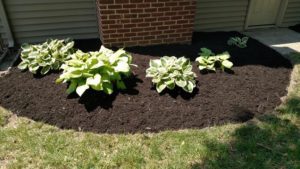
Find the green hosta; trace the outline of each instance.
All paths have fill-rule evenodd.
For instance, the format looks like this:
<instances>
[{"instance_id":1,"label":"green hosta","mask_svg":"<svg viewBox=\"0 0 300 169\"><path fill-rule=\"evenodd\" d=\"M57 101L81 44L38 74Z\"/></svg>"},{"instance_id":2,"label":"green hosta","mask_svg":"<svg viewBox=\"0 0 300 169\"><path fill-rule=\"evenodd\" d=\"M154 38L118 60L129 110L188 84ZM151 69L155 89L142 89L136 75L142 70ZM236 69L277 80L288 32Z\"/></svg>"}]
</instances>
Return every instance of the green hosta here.
<instances>
[{"instance_id":1,"label":"green hosta","mask_svg":"<svg viewBox=\"0 0 300 169\"><path fill-rule=\"evenodd\" d=\"M198 68L201 70L207 70L216 71L216 69L218 66L224 71L227 67L227 69L231 69L233 67L233 63L229 61L230 56L228 52L225 52L221 54L216 55L209 49L205 48L201 48L200 57L199 56L196 60L199 64Z\"/></svg>"},{"instance_id":2,"label":"green hosta","mask_svg":"<svg viewBox=\"0 0 300 169\"><path fill-rule=\"evenodd\" d=\"M146 71L146 77L151 77L154 84L156 84L156 89L158 93L161 93L164 89L168 88L169 89L174 89L176 85L182 88L187 92L192 93L194 88L196 87L196 83L195 79L196 75L192 70L192 66L189 60L184 57L179 58L173 57L164 56L162 58L150 61L150 66Z\"/></svg>"},{"instance_id":3,"label":"green hosta","mask_svg":"<svg viewBox=\"0 0 300 169\"><path fill-rule=\"evenodd\" d=\"M74 47L74 43L73 41L65 40L47 40L46 42L42 44L34 45L25 44L22 46L21 59L22 61L18 66L19 69L24 70L29 69L29 71L35 74L36 74L39 69L40 73L44 75L45 74L49 72L51 70L58 70L63 63L70 58L70 54L74 52L73 45Z\"/></svg>"},{"instance_id":4,"label":"green hosta","mask_svg":"<svg viewBox=\"0 0 300 169\"><path fill-rule=\"evenodd\" d=\"M230 46L234 45L240 48L245 48L247 47L247 43L249 39L248 37L242 37L244 38L236 37L232 37L228 40L227 44Z\"/></svg>"},{"instance_id":5,"label":"green hosta","mask_svg":"<svg viewBox=\"0 0 300 169\"><path fill-rule=\"evenodd\" d=\"M100 50L101 51L85 53L79 50L75 53L71 55L71 60L66 61L61 68L64 70L63 73L56 82L58 83L65 82L70 82L69 88L67 89L67 93L69 94L75 91L80 97L87 89L91 88L97 91L102 91L108 94L112 94L114 85L119 89L125 89L126 87L122 80L123 76L127 76L131 74L131 70L130 66L132 61L132 57L122 49L115 52L106 48L102 46Z\"/></svg>"}]
</instances>

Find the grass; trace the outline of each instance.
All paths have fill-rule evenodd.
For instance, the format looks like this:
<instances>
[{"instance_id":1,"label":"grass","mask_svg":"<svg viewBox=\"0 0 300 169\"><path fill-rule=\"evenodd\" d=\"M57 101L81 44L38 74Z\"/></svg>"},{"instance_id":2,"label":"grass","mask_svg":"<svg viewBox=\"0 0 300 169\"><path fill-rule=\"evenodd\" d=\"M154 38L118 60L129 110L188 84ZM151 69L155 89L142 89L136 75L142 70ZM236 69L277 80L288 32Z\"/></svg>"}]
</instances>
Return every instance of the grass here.
<instances>
[{"instance_id":1,"label":"grass","mask_svg":"<svg viewBox=\"0 0 300 169\"><path fill-rule=\"evenodd\" d=\"M283 103L278 109L276 114L259 117L245 124L228 124L228 125L197 130L167 131L155 134L114 135L85 133L68 130L63 130L41 123L32 121L25 118L17 117L4 109L0 109L0 168L90 168L180 168L178 169L189 168L193 169L202 168L222 169L229 168L239 169L241 168L248 169L255 168L287 169L300 168L300 64L300 56L295 54L291 56L294 65L295 64L288 96Z\"/></svg>"}]
</instances>

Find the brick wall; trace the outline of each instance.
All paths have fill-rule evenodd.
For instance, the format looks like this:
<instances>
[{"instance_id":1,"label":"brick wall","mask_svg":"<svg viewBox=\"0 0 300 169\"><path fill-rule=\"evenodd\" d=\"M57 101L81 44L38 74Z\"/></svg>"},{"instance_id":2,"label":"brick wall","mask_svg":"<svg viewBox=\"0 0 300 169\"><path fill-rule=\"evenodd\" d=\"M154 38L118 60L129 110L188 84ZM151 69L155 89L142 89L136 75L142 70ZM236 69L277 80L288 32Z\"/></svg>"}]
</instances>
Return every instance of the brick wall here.
<instances>
[{"instance_id":1,"label":"brick wall","mask_svg":"<svg viewBox=\"0 0 300 169\"><path fill-rule=\"evenodd\" d=\"M194 24L194 19L196 7L196 0L97 0L97 6L99 29L100 37L103 44L107 46L117 46L121 47L126 46L141 46L157 44L184 43L190 43Z\"/></svg>"}]
</instances>

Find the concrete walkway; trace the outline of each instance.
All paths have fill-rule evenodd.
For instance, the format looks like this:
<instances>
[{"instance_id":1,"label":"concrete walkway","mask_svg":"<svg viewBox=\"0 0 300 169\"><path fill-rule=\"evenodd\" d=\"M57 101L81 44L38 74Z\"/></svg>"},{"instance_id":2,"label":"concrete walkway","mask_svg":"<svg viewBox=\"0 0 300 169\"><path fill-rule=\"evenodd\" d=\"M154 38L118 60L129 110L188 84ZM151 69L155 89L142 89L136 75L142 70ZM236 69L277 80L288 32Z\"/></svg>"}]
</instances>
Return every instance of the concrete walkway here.
<instances>
[{"instance_id":1,"label":"concrete walkway","mask_svg":"<svg viewBox=\"0 0 300 169\"><path fill-rule=\"evenodd\" d=\"M260 29L247 31L242 33L257 40L266 45L274 49L283 55L287 55L291 53L292 52L299 52L300 54L300 33L298 33L286 28L274 28L270 29Z\"/></svg>"}]
</instances>

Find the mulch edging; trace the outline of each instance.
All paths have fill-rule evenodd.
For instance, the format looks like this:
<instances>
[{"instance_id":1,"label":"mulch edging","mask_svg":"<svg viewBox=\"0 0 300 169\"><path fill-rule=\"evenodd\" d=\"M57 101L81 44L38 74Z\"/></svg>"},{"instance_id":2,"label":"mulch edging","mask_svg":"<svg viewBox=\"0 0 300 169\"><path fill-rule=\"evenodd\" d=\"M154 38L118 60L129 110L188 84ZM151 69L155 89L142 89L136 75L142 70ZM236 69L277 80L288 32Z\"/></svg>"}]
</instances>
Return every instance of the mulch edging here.
<instances>
[{"instance_id":1,"label":"mulch edging","mask_svg":"<svg viewBox=\"0 0 300 169\"><path fill-rule=\"evenodd\" d=\"M221 32L217 33L195 33L193 44L189 45L164 45L145 47L136 47L125 49L133 53L133 63L138 65L137 69L133 67L134 76L126 80L128 90L114 93L113 95L108 96L100 92L89 91L80 98L74 94L67 96L66 92L67 84L56 85L54 80L58 78L59 73L53 73L42 77L33 75L29 72L22 72L14 67L10 74L0 79L0 105L19 115L63 128L102 133L122 133L153 132L192 128L200 128L228 123L246 122L254 116L272 112L281 102L280 98L286 95L286 89L289 83L292 67L290 63L273 50L252 39L249 40L248 48L242 49L235 47L229 47L226 43L230 36L242 36L235 32ZM158 94L151 83L151 79L145 78L145 71L148 66L149 60L165 55L186 56L194 60L201 47L208 47L218 54L227 50L232 56L231 60L234 64L234 74L218 72L201 74L194 62L194 70L197 74L197 87L192 94L188 94L179 89Z\"/></svg>"}]
</instances>

